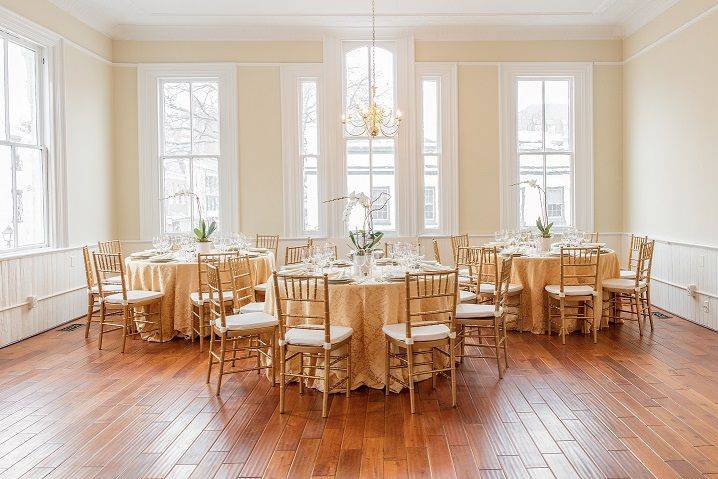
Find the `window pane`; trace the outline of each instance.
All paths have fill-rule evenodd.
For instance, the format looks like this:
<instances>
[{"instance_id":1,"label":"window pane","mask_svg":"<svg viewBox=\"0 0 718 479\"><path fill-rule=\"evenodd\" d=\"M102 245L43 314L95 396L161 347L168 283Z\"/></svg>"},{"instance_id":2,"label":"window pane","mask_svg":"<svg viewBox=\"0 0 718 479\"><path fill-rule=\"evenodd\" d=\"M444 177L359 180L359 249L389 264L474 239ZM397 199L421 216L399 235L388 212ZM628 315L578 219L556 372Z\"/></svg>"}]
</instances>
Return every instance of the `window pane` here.
<instances>
[{"instance_id":1,"label":"window pane","mask_svg":"<svg viewBox=\"0 0 718 479\"><path fill-rule=\"evenodd\" d=\"M571 167L571 155L546 155L547 210L549 219L557 226L572 226L572 195L571 186L572 182Z\"/></svg>"},{"instance_id":2,"label":"window pane","mask_svg":"<svg viewBox=\"0 0 718 479\"><path fill-rule=\"evenodd\" d=\"M303 226L305 231L319 231L319 193L318 182L317 157L305 157L303 160L303 212L304 224Z\"/></svg>"},{"instance_id":3,"label":"window pane","mask_svg":"<svg viewBox=\"0 0 718 479\"><path fill-rule=\"evenodd\" d=\"M542 210L541 206L542 200L539 189L530 187L529 185L523 184L519 186L519 213L520 227L532 227L536 225L536 220L542 217ZM534 180L543 188L543 155L521 155L519 159L519 182Z\"/></svg>"},{"instance_id":4,"label":"window pane","mask_svg":"<svg viewBox=\"0 0 718 479\"><path fill-rule=\"evenodd\" d=\"M191 231L192 219L193 199L189 196L163 200L164 220L164 226L165 232L187 232ZM190 160L186 158L163 159L163 197L168 197L180 191L188 191L190 188Z\"/></svg>"},{"instance_id":5,"label":"window pane","mask_svg":"<svg viewBox=\"0 0 718 479\"><path fill-rule=\"evenodd\" d=\"M15 232L13 221L13 209L12 168L11 149L7 146L0 146L0 241L0 250L15 248L14 232Z\"/></svg>"},{"instance_id":6,"label":"window pane","mask_svg":"<svg viewBox=\"0 0 718 479\"><path fill-rule=\"evenodd\" d=\"M546 118L545 133L546 149L551 150L568 151L571 149L570 140L570 123L569 119L570 87L568 80L545 81L545 110Z\"/></svg>"},{"instance_id":7,"label":"window pane","mask_svg":"<svg viewBox=\"0 0 718 479\"><path fill-rule=\"evenodd\" d=\"M376 100L377 104L382 106L389 111L394 111L394 58L392 52L380 47L375 47L376 76Z\"/></svg>"},{"instance_id":8,"label":"window pane","mask_svg":"<svg viewBox=\"0 0 718 479\"><path fill-rule=\"evenodd\" d=\"M162 92L162 118L164 141L164 155L182 155L191 153L191 131L190 108L190 82L164 82Z\"/></svg>"},{"instance_id":9,"label":"window pane","mask_svg":"<svg viewBox=\"0 0 718 479\"><path fill-rule=\"evenodd\" d=\"M300 121L301 143L301 155L319 155L318 127L317 106L317 82L313 80L301 81L300 88Z\"/></svg>"},{"instance_id":10,"label":"window pane","mask_svg":"<svg viewBox=\"0 0 718 479\"><path fill-rule=\"evenodd\" d=\"M5 93L4 88L0 88L0 139L7 139L6 120L4 112L5 112ZM0 79L5 79L4 70L5 66L4 57L4 46L5 40L0 38Z\"/></svg>"},{"instance_id":11,"label":"window pane","mask_svg":"<svg viewBox=\"0 0 718 479\"><path fill-rule=\"evenodd\" d=\"M422 82L422 125L423 129L422 148L424 153L435 154L439 152L439 81L436 79L424 79Z\"/></svg>"},{"instance_id":12,"label":"window pane","mask_svg":"<svg viewBox=\"0 0 718 479\"><path fill-rule=\"evenodd\" d=\"M345 58L345 108L349 112L365 108L369 102L368 47L360 47L346 53Z\"/></svg>"},{"instance_id":13,"label":"window pane","mask_svg":"<svg viewBox=\"0 0 718 479\"><path fill-rule=\"evenodd\" d=\"M45 205L43 159L41 151L34 148L16 148L16 163L15 167L16 177L16 217L18 246L39 245L45 243Z\"/></svg>"},{"instance_id":14,"label":"window pane","mask_svg":"<svg viewBox=\"0 0 718 479\"><path fill-rule=\"evenodd\" d=\"M37 81L36 77L37 71L37 61L36 52L8 41L8 72L10 141L28 144L37 144Z\"/></svg>"},{"instance_id":15,"label":"window pane","mask_svg":"<svg viewBox=\"0 0 718 479\"><path fill-rule=\"evenodd\" d=\"M424 157L424 227L428 229L435 229L439 227L439 197L438 199L439 183L438 156L428 155Z\"/></svg>"},{"instance_id":16,"label":"window pane","mask_svg":"<svg viewBox=\"0 0 718 479\"><path fill-rule=\"evenodd\" d=\"M395 229L395 204L396 200L395 187L395 144L393 139L374 139L372 142L372 188L373 198L377 198L382 191L391 197L383 210L377 213L374 223L381 230L391 230Z\"/></svg>"},{"instance_id":17,"label":"window pane","mask_svg":"<svg viewBox=\"0 0 718 479\"><path fill-rule=\"evenodd\" d=\"M198 196L203 209L204 219L209 223L214 220L219 224L219 211L220 207L219 194L218 159L214 158L193 159L193 190ZM195 208L194 214L195 224L199 219L199 215Z\"/></svg>"},{"instance_id":18,"label":"window pane","mask_svg":"<svg viewBox=\"0 0 718 479\"><path fill-rule=\"evenodd\" d=\"M192 152L196 155L219 155L219 84L216 82L201 82L197 81L192 83Z\"/></svg>"},{"instance_id":19,"label":"window pane","mask_svg":"<svg viewBox=\"0 0 718 479\"><path fill-rule=\"evenodd\" d=\"M369 147L369 140L347 140L347 192L361 192L370 195L370 170ZM360 207L355 207L347 222L347 227L351 230L361 228L363 223L363 212Z\"/></svg>"},{"instance_id":20,"label":"window pane","mask_svg":"<svg viewBox=\"0 0 718 479\"><path fill-rule=\"evenodd\" d=\"M519 151L534 150L541 150L543 146L542 132L543 128L542 87L542 81L519 80L518 84L517 107L517 129L518 147Z\"/></svg>"}]
</instances>

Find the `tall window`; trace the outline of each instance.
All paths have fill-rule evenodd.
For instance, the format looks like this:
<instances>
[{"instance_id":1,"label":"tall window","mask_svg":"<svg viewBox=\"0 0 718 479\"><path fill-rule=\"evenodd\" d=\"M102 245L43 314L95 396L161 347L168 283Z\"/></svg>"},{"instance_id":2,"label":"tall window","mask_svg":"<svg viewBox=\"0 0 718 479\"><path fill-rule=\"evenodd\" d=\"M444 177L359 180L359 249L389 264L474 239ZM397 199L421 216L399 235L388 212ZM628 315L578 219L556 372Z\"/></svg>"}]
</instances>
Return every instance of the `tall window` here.
<instances>
[{"instance_id":1,"label":"tall window","mask_svg":"<svg viewBox=\"0 0 718 479\"><path fill-rule=\"evenodd\" d=\"M0 77L3 87L0 92L0 251L37 247L47 245L47 167L42 128L41 88L42 82L42 48L0 32Z\"/></svg>"},{"instance_id":2,"label":"tall window","mask_svg":"<svg viewBox=\"0 0 718 479\"><path fill-rule=\"evenodd\" d=\"M441 153L441 77L422 77L420 85L421 89L421 135L420 142L423 173L424 195L424 229L429 230L438 229L440 219L438 210L439 200L437 196L439 189L439 168Z\"/></svg>"},{"instance_id":3,"label":"tall window","mask_svg":"<svg viewBox=\"0 0 718 479\"><path fill-rule=\"evenodd\" d=\"M302 215L304 232L308 234L319 232L320 227L319 220L319 193L318 166L320 153L318 107L318 78L300 78L299 83L300 165L302 172Z\"/></svg>"},{"instance_id":4,"label":"tall window","mask_svg":"<svg viewBox=\"0 0 718 479\"><path fill-rule=\"evenodd\" d=\"M370 137L366 133L361 137L345 135L347 192L362 192L369 196L377 197L375 193L380 191L387 192L391 197L384 210L377 213L376 219L381 218L382 229L386 231L396 231L396 180L395 176L396 152L396 142L394 138ZM345 111L359 110L368 105L370 93L370 71L371 65L370 46L362 45L348 50L344 55L344 103ZM391 111L396 110L395 99L395 57L393 52L383 47L376 47L375 52L376 78L376 102ZM357 208L347 224L350 229L360 227L362 222L362 212ZM352 134L363 134L357 131Z\"/></svg>"},{"instance_id":5,"label":"tall window","mask_svg":"<svg viewBox=\"0 0 718 479\"><path fill-rule=\"evenodd\" d=\"M572 80L568 78L519 78L517 85L517 147L519 162L519 182L535 180L546 193L546 198L540 198L541 190L522 185L523 199L519 213L519 223L520 227L533 226L541 215L541 203L552 205L552 212L556 213L559 204L562 210L559 216L562 220L561 226L570 226L572 217L572 199L571 190L573 170L572 109ZM563 197L559 202L558 193L562 193ZM551 203L547 193L551 192Z\"/></svg>"},{"instance_id":6,"label":"tall window","mask_svg":"<svg viewBox=\"0 0 718 479\"><path fill-rule=\"evenodd\" d=\"M192 79L182 80L172 79L159 81L161 119L160 152L161 176L163 197L168 197L180 191L191 191L198 195L205 219L219 221L220 199L218 171L220 152L220 113L218 81L213 79ZM165 232L188 232L198 220L197 204L188 196L163 200L163 226Z\"/></svg>"}]
</instances>

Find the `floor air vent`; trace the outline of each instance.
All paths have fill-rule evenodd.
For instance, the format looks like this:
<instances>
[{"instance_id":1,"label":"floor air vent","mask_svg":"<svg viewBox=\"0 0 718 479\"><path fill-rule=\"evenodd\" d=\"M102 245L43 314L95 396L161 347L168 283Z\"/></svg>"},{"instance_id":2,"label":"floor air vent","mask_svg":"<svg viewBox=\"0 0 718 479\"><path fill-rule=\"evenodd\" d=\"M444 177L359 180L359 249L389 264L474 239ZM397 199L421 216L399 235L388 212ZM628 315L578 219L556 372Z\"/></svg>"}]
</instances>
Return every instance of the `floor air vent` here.
<instances>
[{"instance_id":1,"label":"floor air vent","mask_svg":"<svg viewBox=\"0 0 718 479\"><path fill-rule=\"evenodd\" d=\"M666 319L672 317L661 312L656 312L658 311L654 312L653 311L653 316L660 319Z\"/></svg>"},{"instance_id":2,"label":"floor air vent","mask_svg":"<svg viewBox=\"0 0 718 479\"><path fill-rule=\"evenodd\" d=\"M58 331L67 332L75 331L76 330L83 327L84 325L80 323L75 323L66 326L62 328L58 329Z\"/></svg>"}]
</instances>

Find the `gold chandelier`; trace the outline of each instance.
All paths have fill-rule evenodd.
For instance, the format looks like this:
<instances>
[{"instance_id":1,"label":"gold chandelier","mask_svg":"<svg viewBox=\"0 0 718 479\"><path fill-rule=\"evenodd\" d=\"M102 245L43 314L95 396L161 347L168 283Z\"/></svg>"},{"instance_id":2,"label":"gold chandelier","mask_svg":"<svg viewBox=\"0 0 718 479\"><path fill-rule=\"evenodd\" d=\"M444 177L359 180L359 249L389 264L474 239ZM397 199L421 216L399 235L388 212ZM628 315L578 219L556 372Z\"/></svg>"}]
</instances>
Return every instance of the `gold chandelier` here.
<instances>
[{"instance_id":1,"label":"gold chandelier","mask_svg":"<svg viewBox=\"0 0 718 479\"><path fill-rule=\"evenodd\" d=\"M369 104L363 107L353 109L342 116L342 123L346 132L349 136L360 137L368 135L373 138L378 136L387 137L392 137L397 134L401 120L401 114L399 110L394 113L376 103L376 87L375 48L376 39L375 30L375 0L371 0L372 40L370 51L370 65L369 85L370 89Z\"/></svg>"}]
</instances>

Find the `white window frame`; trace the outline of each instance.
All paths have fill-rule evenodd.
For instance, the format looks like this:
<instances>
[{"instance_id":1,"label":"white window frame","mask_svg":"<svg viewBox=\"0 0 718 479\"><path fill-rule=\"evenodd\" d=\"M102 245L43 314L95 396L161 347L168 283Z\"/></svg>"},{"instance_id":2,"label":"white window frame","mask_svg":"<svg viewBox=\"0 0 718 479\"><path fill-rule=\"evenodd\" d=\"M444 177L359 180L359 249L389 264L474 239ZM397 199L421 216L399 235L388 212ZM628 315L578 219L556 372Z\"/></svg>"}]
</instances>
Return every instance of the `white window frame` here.
<instances>
[{"instance_id":1,"label":"white window frame","mask_svg":"<svg viewBox=\"0 0 718 479\"><path fill-rule=\"evenodd\" d=\"M320 238L326 236L327 228L327 209L322 202L326 195L326 178L325 156L326 146L324 140L324 106L323 73L321 65L300 65L296 66L282 66L280 73L283 144L282 145L284 200L284 235L291 238L306 237ZM317 81L317 106L319 145L319 154L317 158L317 174L319 210L319 227L317 231L305 231L304 225L303 174L300 125L299 121L300 109L301 82L309 79Z\"/></svg>"},{"instance_id":2,"label":"white window frame","mask_svg":"<svg viewBox=\"0 0 718 479\"><path fill-rule=\"evenodd\" d=\"M237 92L236 69L235 65L219 64L143 64L138 66L138 119L139 167L140 238L146 241L162 231L161 172L159 145L160 125L161 119L159 115L159 90L160 80L173 79L200 79L215 78L219 81L220 135L219 175L220 179L220 224L224 232L239 232L239 194L238 190L239 178L237 139Z\"/></svg>"},{"instance_id":3,"label":"white window frame","mask_svg":"<svg viewBox=\"0 0 718 479\"><path fill-rule=\"evenodd\" d=\"M43 157L45 182L45 240L43 245L35 245L4 250L0 254L0 258L6 259L21 255L68 247L67 199L65 155L65 111L63 57L64 41L59 35L4 8L0 8L0 31L20 44L31 45L33 49L38 50L41 58L38 74L38 137Z\"/></svg>"},{"instance_id":4,"label":"white window frame","mask_svg":"<svg viewBox=\"0 0 718 479\"><path fill-rule=\"evenodd\" d=\"M454 235L458 229L459 203L458 172L458 129L457 68L456 64L436 63L416 63L415 69L416 77L416 144L415 148L417 161L416 163L418 183L417 188L417 211L418 231L420 235ZM424 224L424 178L423 169L424 163L422 144L423 130L422 81L426 78L439 79L440 103L439 108L440 136L439 141L440 149L438 166L439 176L438 212L439 216L438 228L426 228Z\"/></svg>"},{"instance_id":5,"label":"white window frame","mask_svg":"<svg viewBox=\"0 0 718 479\"><path fill-rule=\"evenodd\" d=\"M517 82L522 77L536 77L542 79L553 77L569 77L573 79L572 140L573 156L572 179L573 226L584 231L594 231L593 114L593 67L591 63L578 62L574 63L505 63L500 65L501 137L500 181L500 220L502 229L517 229L519 224L519 188L510 186L519 180L516 113L517 97Z\"/></svg>"}]
</instances>

